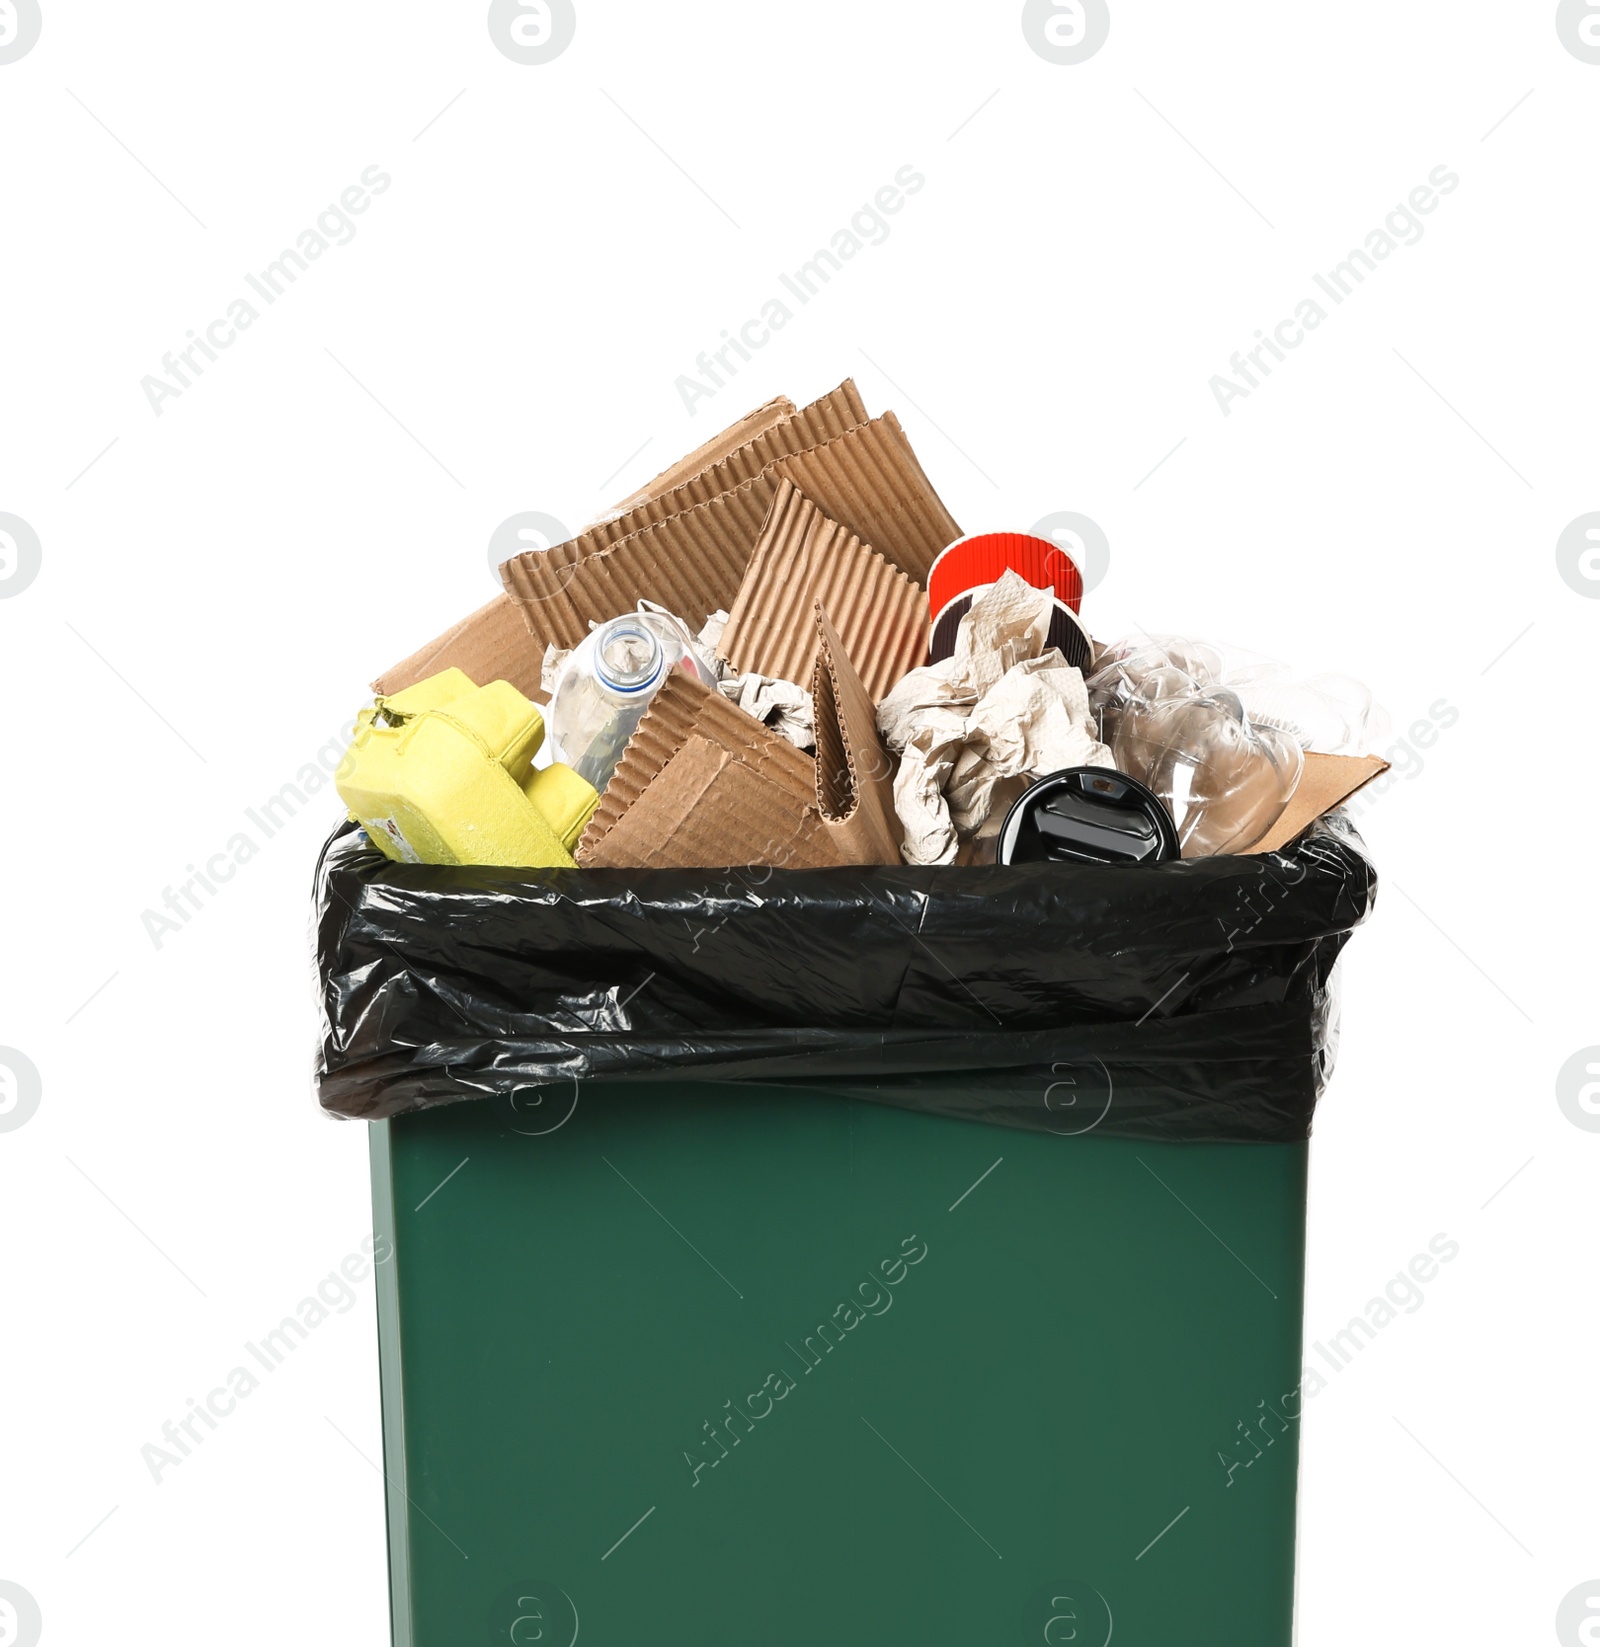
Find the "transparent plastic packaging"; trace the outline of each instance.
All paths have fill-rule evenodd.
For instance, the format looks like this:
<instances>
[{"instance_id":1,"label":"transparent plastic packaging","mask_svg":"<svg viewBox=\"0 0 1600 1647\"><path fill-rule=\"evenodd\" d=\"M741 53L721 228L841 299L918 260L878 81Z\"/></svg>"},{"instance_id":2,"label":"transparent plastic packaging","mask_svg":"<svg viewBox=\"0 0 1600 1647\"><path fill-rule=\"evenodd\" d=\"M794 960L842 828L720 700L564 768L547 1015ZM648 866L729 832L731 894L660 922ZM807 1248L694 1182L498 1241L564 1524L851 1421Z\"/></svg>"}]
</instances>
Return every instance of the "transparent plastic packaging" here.
<instances>
[{"instance_id":1,"label":"transparent plastic packaging","mask_svg":"<svg viewBox=\"0 0 1600 1647\"><path fill-rule=\"evenodd\" d=\"M1232 692L1254 726L1272 726L1291 735L1304 751L1340 755L1372 754L1390 731L1389 717L1362 683L1346 675L1325 672L1301 678L1280 661L1244 650L1177 636L1127 638L1101 651L1090 683L1093 705L1102 719L1102 740L1111 745L1122 704L1146 678L1169 668L1186 676L1197 693L1220 687Z\"/></svg>"},{"instance_id":2,"label":"transparent plastic packaging","mask_svg":"<svg viewBox=\"0 0 1600 1647\"><path fill-rule=\"evenodd\" d=\"M1118 769L1151 787L1171 809L1186 858L1244 851L1270 831L1298 786L1308 750L1339 755L1362 752L1382 735L1388 720L1361 684L1345 676L1322 675L1301 679L1276 661L1179 636L1124 641L1104 650L1089 683L1092 704Z\"/></svg>"},{"instance_id":3,"label":"transparent plastic packaging","mask_svg":"<svg viewBox=\"0 0 1600 1647\"><path fill-rule=\"evenodd\" d=\"M1253 724L1236 694L1224 687L1206 693L1172 692L1171 672L1164 672L1153 693L1137 695L1125 708L1112 750L1118 769L1152 789L1170 809L1184 858L1242 851L1263 837L1280 816L1301 779L1304 758L1300 743L1279 728Z\"/></svg>"},{"instance_id":4,"label":"transparent plastic packaging","mask_svg":"<svg viewBox=\"0 0 1600 1647\"><path fill-rule=\"evenodd\" d=\"M563 663L552 688L548 720L553 757L567 764L596 789L603 792L654 695L672 668L683 667L708 686L716 685L685 626L674 616L658 609L641 609L596 626Z\"/></svg>"}]
</instances>

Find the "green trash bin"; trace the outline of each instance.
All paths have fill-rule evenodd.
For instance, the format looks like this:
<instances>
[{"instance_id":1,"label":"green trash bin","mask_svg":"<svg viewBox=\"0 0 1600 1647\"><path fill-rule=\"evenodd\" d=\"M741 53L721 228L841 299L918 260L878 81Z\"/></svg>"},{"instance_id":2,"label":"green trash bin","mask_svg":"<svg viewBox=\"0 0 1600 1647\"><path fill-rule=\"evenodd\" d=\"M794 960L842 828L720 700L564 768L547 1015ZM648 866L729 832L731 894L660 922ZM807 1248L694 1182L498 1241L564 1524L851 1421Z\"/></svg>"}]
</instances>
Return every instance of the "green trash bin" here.
<instances>
[{"instance_id":1,"label":"green trash bin","mask_svg":"<svg viewBox=\"0 0 1600 1647\"><path fill-rule=\"evenodd\" d=\"M589 1013L576 1026L552 1010L526 968L627 975L619 907L679 896L673 879L595 901L596 878L407 868L343 846L324 862L319 901L325 1030L320 1086L328 1108L370 1118L375 1221L393 1630L398 1647L662 1640L704 1647L1179 1641L1223 1647L1287 1647L1292 1635L1307 1146L1311 1107L1327 1071L1332 960L1372 899L1372 877L1354 844L1323 839L1312 859L1255 859L1257 888L1280 881L1295 893L1200 953L1222 867L1172 880L1184 909L1163 926L1163 965L1182 955L1197 975L1172 1008L1111 1020L1106 1010L1046 1036L1061 1057L1039 1068L1032 1027L940 1035L732 1036L703 1025L679 1065L649 1016L569 986L559 1011ZM654 925L651 958L674 978L691 977L692 963ZM1127 995L1126 932L1097 971ZM757 1062L838 1072L753 1083ZM526 1082L571 1062L581 1045L589 1080ZM1012 957L963 985L993 1000ZM895 980L898 1009L938 974ZM918 944L939 929L937 900L928 901ZM915 871L877 871L898 897ZM1136 870L1116 885L1150 899Z\"/></svg>"},{"instance_id":2,"label":"green trash bin","mask_svg":"<svg viewBox=\"0 0 1600 1647\"><path fill-rule=\"evenodd\" d=\"M394 1641L404 1647L458 1647L467 1642L678 1641L711 1647L1030 1642L1185 1641L1228 1647L1283 1647L1291 1632L1306 1165L1306 1144L1174 1144L1012 1132L805 1093L730 1094L687 1086L644 1096L617 1088L587 1090L559 1131L529 1138L502 1105L471 1105L379 1123L371 1130L376 1228L393 1243L379 1296Z\"/></svg>"}]
</instances>

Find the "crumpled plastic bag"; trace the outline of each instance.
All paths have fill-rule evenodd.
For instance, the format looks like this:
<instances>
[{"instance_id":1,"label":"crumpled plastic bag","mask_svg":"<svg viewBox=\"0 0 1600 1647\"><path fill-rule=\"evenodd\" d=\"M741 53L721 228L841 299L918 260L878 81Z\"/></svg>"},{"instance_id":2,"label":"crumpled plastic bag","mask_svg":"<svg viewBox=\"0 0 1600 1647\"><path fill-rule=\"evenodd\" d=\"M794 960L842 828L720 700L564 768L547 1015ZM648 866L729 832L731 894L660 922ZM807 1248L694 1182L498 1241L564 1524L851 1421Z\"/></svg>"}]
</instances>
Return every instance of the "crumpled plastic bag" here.
<instances>
[{"instance_id":1,"label":"crumpled plastic bag","mask_svg":"<svg viewBox=\"0 0 1600 1647\"><path fill-rule=\"evenodd\" d=\"M1304 751L1291 735L1274 726L1254 724L1231 689L1217 686L1200 693L1173 670L1145 680L1146 697L1133 699L1124 709L1112 748L1119 769L1142 782L1166 803L1177 830L1183 857L1192 858L1246 850L1276 823L1302 777ZM1150 692L1173 676L1185 683L1185 690L1168 696Z\"/></svg>"},{"instance_id":2,"label":"crumpled plastic bag","mask_svg":"<svg viewBox=\"0 0 1600 1647\"><path fill-rule=\"evenodd\" d=\"M1172 815L1186 859L1243 851L1266 834L1284 810L1302 776L1303 750L1293 735L1269 724L1255 724L1234 689L1219 683L1224 670L1220 652L1202 643L1173 638L1161 641L1124 642L1106 650L1088 684L1101 728L1120 771L1145 784L1163 801Z\"/></svg>"},{"instance_id":3,"label":"crumpled plastic bag","mask_svg":"<svg viewBox=\"0 0 1600 1647\"><path fill-rule=\"evenodd\" d=\"M1117 642L1101 651L1088 681L1103 740L1115 748L1117 720L1123 708L1150 676L1172 669L1186 675L1199 696L1216 687L1233 692L1253 725L1275 728L1292 736L1305 751L1348 756L1374 753L1389 731L1390 717L1361 682L1346 675L1326 672L1301 677L1280 661L1241 649L1177 636L1138 635Z\"/></svg>"},{"instance_id":4,"label":"crumpled plastic bag","mask_svg":"<svg viewBox=\"0 0 1600 1647\"><path fill-rule=\"evenodd\" d=\"M901 757L893 791L897 813L906 832L902 855L909 864L955 863L964 843L998 831L1007 807L1029 780L1074 765L1113 765L1110 751L1097 739L1083 676L1054 649L1045 647L1053 604L1051 592L1035 589L1011 570L976 599L960 625L952 657L909 672L878 706L878 725L890 750Z\"/></svg>"}]
</instances>

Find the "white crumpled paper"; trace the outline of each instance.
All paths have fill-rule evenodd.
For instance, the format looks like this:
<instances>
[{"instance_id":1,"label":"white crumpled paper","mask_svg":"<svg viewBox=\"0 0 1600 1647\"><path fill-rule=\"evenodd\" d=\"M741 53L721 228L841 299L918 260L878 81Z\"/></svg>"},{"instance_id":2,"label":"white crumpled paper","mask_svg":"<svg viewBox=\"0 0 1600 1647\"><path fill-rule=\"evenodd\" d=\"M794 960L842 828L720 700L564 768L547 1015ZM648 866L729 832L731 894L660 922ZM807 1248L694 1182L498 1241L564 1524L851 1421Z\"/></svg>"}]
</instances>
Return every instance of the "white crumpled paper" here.
<instances>
[{"instance_id":1,"label":"white crumpled paper","mask_svg":"<svg viewBox=\"0 0 1600 1647\"><path fill-rule=\"evenodd\" d=\"M1011 570L979 597L959 625L955 651L950 659L909 672L878 706L878 725L890 749L902 757L894 788L895 807L905 831L903 857L911 864L954 863L963 842L998 831L1007 808L1029 780L1073 765L1113 766L1110 751L1097 739L1083 676L1054 648L1044 648L1054 607L1051 591L1036 590Z\"/></svg>"},{"instance_id":2,"label":"white crumpled paper","mask_svg":"<svg viewBox=\"0 0 1600 1647\"><path fill-rule=\"evenodd\" d=\"M720 610L710 616L696 638L703 650L714 658L721 694L802 750L811 751L815 749L814 706L811 693L798 684L753 673L741 674L728 660L717 654L717 647L730 614Z\"/></svg>"}]
</instances>

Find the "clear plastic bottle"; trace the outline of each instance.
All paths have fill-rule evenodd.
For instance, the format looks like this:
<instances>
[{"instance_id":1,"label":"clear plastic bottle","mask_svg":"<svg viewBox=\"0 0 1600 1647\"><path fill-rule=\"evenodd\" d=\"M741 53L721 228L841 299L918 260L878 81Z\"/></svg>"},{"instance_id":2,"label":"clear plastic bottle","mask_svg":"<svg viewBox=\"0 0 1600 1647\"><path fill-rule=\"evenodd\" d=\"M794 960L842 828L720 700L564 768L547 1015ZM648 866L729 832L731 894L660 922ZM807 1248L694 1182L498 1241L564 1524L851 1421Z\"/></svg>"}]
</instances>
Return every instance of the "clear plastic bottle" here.
<instances>
[{"instance_id":1,"label":"clear plastic bottle","mask_svg":"<svg viewBox=\"0 0 1600 1647\"><path fill-rule=\"evenodd\" d=\"M670 615L636 611L596 626L564 662L551 694L548 724L554 758L567 764L598 790L604 790L645 710L672 668L683 666L703 680L705 671L689 646L687 631Z\"/></svg>"}]
</instances>

